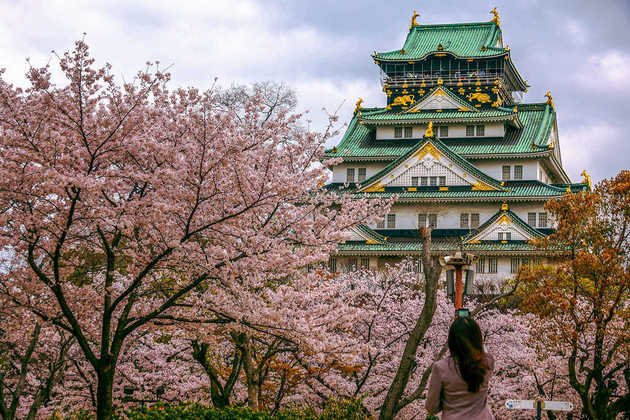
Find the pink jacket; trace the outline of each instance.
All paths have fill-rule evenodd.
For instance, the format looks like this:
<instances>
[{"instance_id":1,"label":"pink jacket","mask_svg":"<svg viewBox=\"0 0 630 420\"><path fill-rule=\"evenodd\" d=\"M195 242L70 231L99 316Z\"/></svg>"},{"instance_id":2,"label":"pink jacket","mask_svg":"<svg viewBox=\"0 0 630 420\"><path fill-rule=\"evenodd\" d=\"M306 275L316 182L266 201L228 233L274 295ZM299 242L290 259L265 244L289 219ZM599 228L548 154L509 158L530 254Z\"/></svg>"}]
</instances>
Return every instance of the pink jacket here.
<instances>
[{"instance_id":1,"label":"pink jacket","mask_svg":"<svg viewBox=\"0 0 630 420\"><path fill-rule=\"evenodd\" d=\"M487 353L488 362L490 369L477 393L468 392L468 386L461 376L454 359L450 356L433 364L425 406L428 411L433 414L443 411L441 420L495 420L487 405L488 387L488 381L494 369L494 358Z\"/></svg>"}]
</instances>

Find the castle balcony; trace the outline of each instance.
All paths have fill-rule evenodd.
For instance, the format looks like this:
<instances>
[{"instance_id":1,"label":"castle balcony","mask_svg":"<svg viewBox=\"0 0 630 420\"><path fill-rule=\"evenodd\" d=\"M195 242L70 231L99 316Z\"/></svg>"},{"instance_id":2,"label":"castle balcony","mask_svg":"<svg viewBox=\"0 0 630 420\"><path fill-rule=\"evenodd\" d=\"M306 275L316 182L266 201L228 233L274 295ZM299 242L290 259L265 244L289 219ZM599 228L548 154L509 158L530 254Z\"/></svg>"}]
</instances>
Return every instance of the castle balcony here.
<instances>
[{"instance_id":1,"label":"castle balcony","mask_svg":"<svg viewBox=\"0 0 630 420\"><path fill-rule=\"evenodd\" d=\"M505 76L504 71L485 71L466 72L445 72L423 73L406 72L395 74L389 74L382 73L381 78L381 83L384 88L392 88L423 87L435 85L440 78L443 84L449 86L457 86L480 85L498 84L498 81L503 81Z\"/></svg>"}]
</instances>

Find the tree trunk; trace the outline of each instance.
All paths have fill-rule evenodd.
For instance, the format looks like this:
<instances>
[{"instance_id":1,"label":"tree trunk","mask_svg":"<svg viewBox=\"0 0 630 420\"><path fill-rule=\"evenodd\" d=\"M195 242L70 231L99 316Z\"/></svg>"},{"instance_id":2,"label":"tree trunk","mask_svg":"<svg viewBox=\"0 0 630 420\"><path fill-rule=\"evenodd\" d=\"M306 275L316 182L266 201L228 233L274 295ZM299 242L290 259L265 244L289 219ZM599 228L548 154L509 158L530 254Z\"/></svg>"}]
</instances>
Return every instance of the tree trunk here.
<instances>
[{"instance_id":1,"label":"tree trunk","mask_svg":"<svg viewBox=\"0 0 630 420\"><path fill-rule=\"evenodd\" d=\"M251 343L246 333L241 333L233 336L239 349L241 352L246 379L248 395L248 406L254 410L259 410L259 392L260 388L256 373L256 367L253 358Z\"/></svg>"},{"instance_id":2,"label":"tree trunk","mask_svg":"<svg viewBox=\"0 0 630 420\"><path fill-rule=\"evenodd\" d=\"M432 321L437 305L437 285L441 271L441 266L435 261L431 260L430 252L431 244L430 229L422 228L421 233L423 236L423 261L425 277L425 300L423 308L411 333L407 341L396 375L391 384L380 412L379 420L392 420L398 409L398 404L405 390L412 371L416 364L415 360L417 349Z\"/></svg>"},{"instance_id":3,"label":"tree trunk","mask_svg":"<svg viewBox=\"0 0 630 420\"><path fill-rule=\"evenodd\" d=\"M113 415L113 388L114 372L115 372L113 364L108 363L98 369L97 374L97 420L110 420Z\"/></svg>"}]
</instances>

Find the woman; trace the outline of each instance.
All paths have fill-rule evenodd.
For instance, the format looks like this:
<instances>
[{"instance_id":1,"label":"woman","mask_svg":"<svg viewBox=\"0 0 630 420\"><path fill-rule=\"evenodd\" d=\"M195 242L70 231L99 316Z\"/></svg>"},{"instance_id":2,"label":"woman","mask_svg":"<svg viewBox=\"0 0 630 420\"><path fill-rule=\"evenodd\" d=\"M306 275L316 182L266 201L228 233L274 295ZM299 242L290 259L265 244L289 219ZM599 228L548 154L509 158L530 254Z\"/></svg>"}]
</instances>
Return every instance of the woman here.
<instances>
[{"instance_id":1,"label":"woman","mask_svg":"<svg viewBox=\"0 0 630 420\"><path fill-rule=\"evenodd\" d=\"M443 411L442 420L495 420L487 405L488 381L494 366L494 361L493 357L485 353L483 343L481 331L477 323L469 317L458 317L452 324L449 330L448 342L450 356L433 364L425 408L431 415Z\"/></svg>"}]
</instances>

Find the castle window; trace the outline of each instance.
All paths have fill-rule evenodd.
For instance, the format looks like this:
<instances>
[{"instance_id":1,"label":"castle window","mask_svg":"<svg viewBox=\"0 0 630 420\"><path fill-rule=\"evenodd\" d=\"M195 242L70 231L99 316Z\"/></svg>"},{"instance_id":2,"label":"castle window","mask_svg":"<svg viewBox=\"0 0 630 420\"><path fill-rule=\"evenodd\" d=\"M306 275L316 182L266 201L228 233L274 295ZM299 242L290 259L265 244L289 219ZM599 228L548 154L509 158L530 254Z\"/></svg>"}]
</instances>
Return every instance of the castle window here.
<instances>
[{"instance_id":1,"label":"castle window","mask_svg":"<svg viewBox=\"0 0 630 420\"><path fill-rule=\"evenodd\" d=\"M336 262L337 264L336 258L329 258L328 263L328 270L332 273L336 272Z\"/></svg>"},{"instance_id":2,"label":"castle window","mask_svg":"<svg viewBox=\"0 0 630 420\"><path fill-rule=\"evenodd\" d=\"M366 177L366 168L358 168L358 182L361 182L365 181Z\"/></svg>"},{"instance_id":3,"label":"castle window","mask_svg":"<svg viewBox=\"0 0 630 420\"><path fill-rule=\"evenodd\" d=\"M492 257L488 258L488 273L497 273L498 259L495 257Z\"/></svg>"},{"instance_id":4,"label":"castle window","mask_svg":"<svg viewBox=\"0 0 630 420\"><path fill-rule=\"evenodd\" d=\"M411 177L411 185L415 187L416 186L418 186L418 177Z\"/></svg>"},{"instance_id":5,"label":"castle window","mask_svg":"<svg viewBox=\"0 0 630 420\"><path fill-rule=\"evenodd\" d=\"M428 177L424 176L422 177L421 178L421 186L427 186L428 184Z\"/></svg>"},{"instance_id":6,"label":"castle window","mask_svg":"<svg viewBox=\"0 0 630 420\"><path fill-rule=\"evenodd\" d=\"M474 136L475 126L471 125L467 125L469 126L466 126L466 135L467 137L471 137Z\"/></svg>"},{"instance_id":7,"label":"castle window","mask_svg":"<svg viewBox=\"0 0 630 420\"><path fill-rule=\"evenodd\" d=\"M479 258L476 265L476 272L479 273L484 273L485 271L485 258Z\"/></svg>"},{"instance_id":8,"label":"castle window","mask_svg":"<svg viewBox=\"0 0 630 420\"><path fill-rule=\"evenodd\" d=\"M460 228L469 228L469 214L467 213L464 213L460 214Z\"/></svg>"},{"instance_id":9,"label":"castle window","mask_svg":"<svg viewBox=\"0 0 630 420\"><path fill-rule=\"evenodd\" d=\"M347 168L347 182L350 183L354 183L355 177L355 169L353 168Z\"/></svg>"},{"instance_id":10,"label":"castle window","mask_svg":"<svg viewBox=\"0 0 630 420\"><path fill-rule=\"evenodd\" d=\"M411 138L412 136L412 127L404 127L404 137L407 138Z\"/></svg>"},{"instance_id":11,"label":"castle window","mask_svg":"<svg viewBox=\"0 0 630 420\"><path fill-rule=\"evenodd\" d=\"M402 138L402 127L395 127L394 130L394 137L397 138Z\"/></svg>"},{"instance_id":12,"label":"castle window","mask_svg":"<svg viewBox=\"0 0 630 420\"><path fill-rule=\"evenodd\" d=\"M418 228L425 227L427 227L427 221L428 223L428 227L435 228L437 228L437 214L418 214Z\"/></svg>"},{"instance_id":13,"label":"castle window","mask_svg":"<svg viewBox=\"0 0 630 420\"><path fill-rule=\"evenodd\" d=\"M510 180L511 167L509 165L505 165L503 166L502 167L502 179L505 180Z\"/></svg>"},{"instance_id":14,"label":"castle window","mask_svg":"<svg viewBox=\"0 0 630 420\"><path fill-rule=\"evenodd\" d=\"M390 229L394 229L396 226L396 214L388 214L387 217L387 228Z\"/></svg>"},{"instance_id":15,"label":"castle window","mask_svg":"<svg viewBox=\"0 0 630 420\"><path fill-rule=\"evenodd\" d=\"M441 186L445 186L446 184L446 176L440 176L439 179L439 185Z\"/></svg>"},{"instance_id":16,"label":"castle window","mask_svg":"<svg viewBox=\"0 0 630 420\"><path fill-rule=\"evenodd\" d=\"M437 177L435 176L431 176L430 179L430 186L437 186Z\"/></svg>"},{"instance_id":17,"label":"castle window","mask_svg":"<svg viewBox=\"0 0 630 420\"><path fill-rule=\"evenodd\" d=\"M485 126L483 125L477 125L476 128L476 136L485 136Z\"/></svg>"},{"instance_id":18,"label":"castle window","mask_svg":"<svg viewBox=\"0 0 630 420\"><path fill-rule=\"evenodd\" d=\"M356 271L358 268L357 262L357 258L350 258L347 267L347 271Z\"/></svg>"},{"instance_id":19,"label":"castle window","mask_svg":"<svg viewBox=\"0 0 630 420\"><path fill-rule=\"evenodd\" d=\"M472 213L470 216L470 224L471 228L477 228L479 225L479 219L480 221L479 214L477 213Z\"/></svg>"},{"instance_id":20,"label":"castle window","mask_svg":"<svg viewBox=\"0 0 630 420\"><path fill-rule=\"evenodd\" d=\"M522 165L515 165L514 168L514 179L517 180L521 180L523 177L523 169Z\"/></svg>"},{"instance_id":21,"label":"castle window","mask_svg":"<svg viewBox=\"0 0 630 420\"><path fill-rule=\"evenodd\" d=\"M520 266L520 262L521 262L520 258L516 257L512 257L511 260L511 273L513 274L518 273Z\"/></svg>"},{"instance_id":22,"label":"castle window","mask_svg":"<svg viewBox=\"0 0 630 420\"><path fill-rule=\"evenodd\" d=\"M535 227L536 225L536 213L531 212L529 213L528 214L528 223L531 227Z\"/></svg>"},{"instance_id":23,"label":"castle window","mask_svg":"<svg viewBox=\"0 0 630 420\"><path fill-rule=\"evenodd\" d=\"M439 129L439 137L448 137L448 126L440 126Z\"/></svg>"},{"instance_id":24,"label":"castle window","mask_svg":"<svg viewBox=\"0 0 630 420\"><path fill-rule=\"evenodd\" d=\"M504 240L508 241L511 240L511 232L498 232L498 240Z\"/></svg>"},{"instance_id":25,"label":"castle window","mask_svg":"<svg viewBox=\"0 0 630 420\"><path fill-rule=\"evenodd\" d=\"M361 268L364 269L369 269L369 258L361 258Z\"/></svg>"},{"instance_id":26,"label":"castle window","mask_svg":"<svg viewBox=\"0 0 630 420\"><path fill-rule=\"evenodd\" d=\"M545 212L540 212L538 216L538 227L542 228L546 228L547 226L547 213Z\"/></svg>"}]
</instances>

